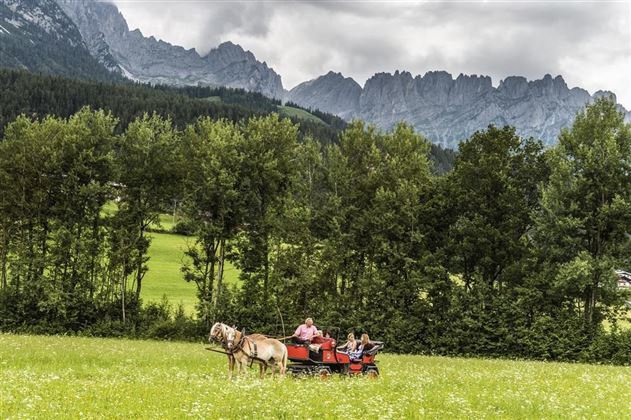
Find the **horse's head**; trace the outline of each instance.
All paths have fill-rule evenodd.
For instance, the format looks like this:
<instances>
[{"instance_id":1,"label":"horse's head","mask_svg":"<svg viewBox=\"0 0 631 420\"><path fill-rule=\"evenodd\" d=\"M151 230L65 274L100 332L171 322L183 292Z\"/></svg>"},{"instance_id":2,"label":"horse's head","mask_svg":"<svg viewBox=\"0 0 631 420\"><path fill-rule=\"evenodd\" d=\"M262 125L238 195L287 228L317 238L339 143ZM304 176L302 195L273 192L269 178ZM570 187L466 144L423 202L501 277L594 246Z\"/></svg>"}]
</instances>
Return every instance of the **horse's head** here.
<instances>
[{"instance_id":1,"label":"horse's head","mask_svg":"<svg viewBox=\"0 0 631 420\"><path fill-rule=\"evenodd\" d=\"M226 326L227 334L226 339L226 343L228 350L232 350L234 346L234 342L236 338L236 335L237 331L235 328L231 328Z\"/></svg>"},{"instance_id":2,"label":"horse's head","mask_svg":"<svg viewBox=\"0 0 631 420\"><path fill-rule=\"evenodd\" d=\"M212 326L212 327L210 331L209 338L209 342L214 342L212 341L218 342L222 341L225 337L224 336L224 325L218 322Z\"/></svg>"}]
</instances>

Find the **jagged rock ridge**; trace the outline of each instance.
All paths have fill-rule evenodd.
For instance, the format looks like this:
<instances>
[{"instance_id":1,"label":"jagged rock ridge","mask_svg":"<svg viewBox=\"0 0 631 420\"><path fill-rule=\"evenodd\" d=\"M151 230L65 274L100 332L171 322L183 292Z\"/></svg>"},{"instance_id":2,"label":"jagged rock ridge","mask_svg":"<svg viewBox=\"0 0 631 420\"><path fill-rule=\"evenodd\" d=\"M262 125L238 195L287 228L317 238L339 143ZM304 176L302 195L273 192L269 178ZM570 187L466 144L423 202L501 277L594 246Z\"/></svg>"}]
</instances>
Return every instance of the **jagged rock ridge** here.
<instances>
[{"instance_id":1,"label":"jagged rock ridge","mask_svg":"<svg viewBox=\"0 0 631 420\"><path fill-rule=\"evenodd\" d=\"M505 78L495 89L489 76L466 75L460 74L455 80L449 72L435 71L413 77L408 71L392 73L379 73L367 80L363 88L351 79L332 73L301 84L289 91L286 97L299 105L333 113L346 119L357 118L371 122L383 129L388 129L400 121L406 121L434 142L454 149L458 142L490 124L515 126L520 135L538 138L550 145L555 142L561 129L570 126L577 112L597 97L605 95L615 98L613 93L600 91L591 96L586 90L578 88L569 89L562 77L546 75L541 79L532 81L516 76ZM345 92L340 101L331 92ZM631 121L631 112L626 116Z\"/></svg>"},{"instance_id":2,"label":"jagged rock ridge","mask_svg":"<svg viewBox=\"0 0 631 420\"><path fill-rule=\"evenodd\" d=\"M0 66L4 67L24 69L30 71L64 75L67 76L109 80L115 77L98 63L91 55L78 29L53 0L1 0L0 5Z\"/></svg>"},{"instance_id":3,"label":"jagged rock ridge","mask_svg":"<svg viewBox=\"0 0 631 420\"><path fill-rule=\"evenodd\" d=\"M349 119L353 117L359 107L359 101L362 89L360 85L351 78L346 78L339 73L331 72L312 81L305 82L297 86L288 93L285 98L287 100L308 108L324 110L328 108L328 112L333 113L344 119Z\"/></svg>"},{"instance_id":4,"label":"jagged rock ridge","mask_svg":"<svg viewBox=\"0 0 631 420\"><path fill-rule=\"evenodd\" d=\"M180 86L201 84L234 87L262 93L270 97L281 98L284 92L280 76L268 67L266 63L257 61L253 54L230 42L223 43L204 56L200 56L194 49L187 49L150 37L145 37L138 29L130 31L126 21L114 4L84 0L57 0L59 4L76 24L87 41L91 51L108 69L115 63L113 70L122 72L126 77L141 82L166 84Z\"/></svg>"}]
</instances>

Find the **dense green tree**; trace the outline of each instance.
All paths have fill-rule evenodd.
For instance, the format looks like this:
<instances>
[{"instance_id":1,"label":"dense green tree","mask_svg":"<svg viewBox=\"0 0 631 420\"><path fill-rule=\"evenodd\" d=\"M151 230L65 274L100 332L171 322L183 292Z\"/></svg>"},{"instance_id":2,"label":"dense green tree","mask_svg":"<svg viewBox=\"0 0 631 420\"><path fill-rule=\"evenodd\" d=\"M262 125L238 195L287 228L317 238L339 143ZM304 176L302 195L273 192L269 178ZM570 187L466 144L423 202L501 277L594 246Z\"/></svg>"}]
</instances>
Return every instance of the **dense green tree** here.
<instances>
[{"instance_id":1,"label":"dense green tree","mask_svg":"<svg viewBox=\"0 0 631 420\"><path fill-rule=\"evenodd\" d=\"M97 295L103 273L102 257L104 252L103 238L105 227L100 215L102 205L112 198L110 182L113 174L112 146L116 121L110 114L83 109L68 120L50 117L40 122L21 117L8 127L2 147L0 166L3 193L2 208L4 242L11 245L10 249L3 250L5 283L17 295L22 297L19 312L27 319L43 319L53 322L75 322L79 308Z\"/></svg>"},{"instance_id":2,"label":"dense green tree","mask_svg":"<svg viewBox=\"0 0 631 420\"><path fill-rule=\"evenodd\" d=\"M447 210L451 225L446 233L447 240L446 251L449 259L448 266L451 273L461 275L467 290L478 287L478 292L483 293L485 289L499 288L519 281L519 274L514 271L516 265L528 250L528 234L533 225L532 212L538 208L538 186L546 179L547 171L541 143L530 139L521 139L511 127L497 128L491 125L487 130L476 132L470 139L461 143L453 172L448 175Z\"/></svg>"},{"instance_id":3,"label":"dense green tree","mask_svg":"<svg viewBox=\"0 0 631 420\"><path fill-rule=\"evenodd\" d=\"M323 154L315 144L306 143L298 149L299 170L293 184L293 193L279 219L282 228L278 231L284 246L275 248L273 263L274 294L291 317L298 319L310 314L325 322L347 328L353 325L383 332L388 324L409 327L414 323L414 307L419 301L420 259L428 251L419 224L418 216L431 190L431 165L428 157L429 143L403 124L386 134L355 122L342 134L340 145L326 146Z\"/></svg>"},{"instance_id":4,"label":"dense green tree","mask_svg":"<svg viewBox=\"0 0 631 420\"><path fill-rule=\"evenodd\" d=\"M146 262L150 239L146 234L149 227L153 224L158 224L161 210L168 207L169 203L178 195L180 170L178 155L176 151L179 138L170 121L155 114L151 116L145 115L130 124L117 145L118 183L119 190L117 218L123 219L125 224L131 225L135 236L132 259L135 267L134 285L136 301L140 297L142 281L147 270Z\"/></svg>"},{"instance_id":5,"label":"dense green tree","mask_svg":"<svg viewBox=\"0 0 631 420\"><path fill-rule=\"evenodd\" d=\"M568 305L570 310L579 307L587 326L598 325L618 296L613 270L631 264L631 243L629 236L631 229L631 126L624 123L624 118L613 102L601 98L578 115L571 129L562 131L558 145L549 153L550 179L543 191L540 211L537 216L537 245L542 251L542 277L556 298L555 303Z\"/></svg>"},{"instance_id":6,"label":"dense green tree","mask_svg":"<svg viewBox=\"0 0 631 420\"><path fill-rule=\"evenodd\" d=\"M245 194L245 205L246 211L244 228L240 243L240 263L243 275L250 286L263 292L263 302L268 299L270 271L270 258L273 248L281 246L274 234L278 229L278 220L292 187L291 182L297 169L296 160L296 150L298 143L298 127L286 119L281 119L276 113L266 117L251 118L242 128L244 140L241 144L240 151L243 157L241 172L240 188Z\"/></svg>"},{"instance_id":7,"label":"dense green tree","mask_svg":"<svg viewBox=\"0 0 631 420\"><path fill-rule=\"evenodd\" d=\"M185 169L184 186L186 192L184 207L187 219L193 222L196 241L186 252L191 262L183 267L185 280L194 282L197 286L200 300L199 317L209 322L212 308L218 301L222 288L227 242L236 235L238 227L243 224L246 210L244 192L241 188L243 157L240 148L244 140L239 128L232 123L224 120L214 121L208 118L201 118L193 125L188 126L184 133L182 151Z\"/></svg>"}]
</instances>

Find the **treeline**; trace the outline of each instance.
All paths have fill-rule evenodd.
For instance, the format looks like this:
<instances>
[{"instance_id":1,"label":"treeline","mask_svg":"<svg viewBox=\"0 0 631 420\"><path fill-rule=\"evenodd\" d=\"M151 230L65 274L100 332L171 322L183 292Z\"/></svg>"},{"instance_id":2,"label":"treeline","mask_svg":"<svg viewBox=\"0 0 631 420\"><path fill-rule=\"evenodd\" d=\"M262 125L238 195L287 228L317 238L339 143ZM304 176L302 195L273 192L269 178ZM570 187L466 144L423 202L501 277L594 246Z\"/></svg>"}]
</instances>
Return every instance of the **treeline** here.
<instances>
[{"instance_id":1,"label":"treeline","mask_svg":"<svg viewBox=\"0 0 631 420\"><path fill-rule=\"evenodd\" d=\"M601 99L578 115L572 128L561 133L557 147L545 151L539 141L519 138L511 127L488 127L461 144L454 169L445 176L433 175L429 142L403 123L387 134L355 121L342 132L337 145L299 139L298 126L275 115L253 117L241 123L204 117L180 128L158 115L139 117L117 134L118 120L107 112L84 109L68 119L49 117L39 121L20 116L6 128L0 148L0 258L1 267L0 322L3 330L116 332L127 335L201 338L213 319L236 323L250 331L279 332L281 313L285 325L294 325L309 314L319 325L364 332L387 343L389 351L631 363L631 332L620 331L617 324L625 297L615 284L614 269L631 265L631 129L612 103ZM140 299L151 240L146 231L173 199L180 202L192 239L182 269L182 280L196 284L199 300L196 320L187 319L180 310L175 321L158 305L142 306ZM223 273L226 260L240 269L241 285L226 285Z\"/></svg>"},{"instance_id":2,"label":"treeline","mask_svg":"<svg viewBox=\"0 0 631 420\"><path fill-rule=\"evenodd\" d=\"M262 113L268 113L277 112L277 108L281 105L281 101L276 99L269 98L258 92L248 92L242 89L238 89L223 87L213 87L195 86L175 87L163 85L159 85L154 88L159 90L175 94L183 94L192 98L205 99L216 98L227 104L237 105L255 110Z\"/></svg>"},{"instance_id":3,"label":"treeline","mask_svg":"<svg viewBox=\"0 0 631 420\"><path fill-rule=\"evenodd\" d=\"M69 79L61 76L49 76L32 74L24 71L0 70L0 134L7 123L23 114L33 117L42 118L48 115L55 115L68 118L85 106L110 111L117 116L117 133L123 132L130 122L148 112L153 112L165 118L169 118L176 127L183 128L203 115L217 119L221 118L236 122L255 116L266 115L276 111L279 101L267 98L259 93L253 93L238 89L201 87L185 87L179 88L124 82L104 82ZM340 129L312 121L294 119L299 125L300 138L307 136L315 138L324 143L336 142Z\"/></svg>"}]
</instances>

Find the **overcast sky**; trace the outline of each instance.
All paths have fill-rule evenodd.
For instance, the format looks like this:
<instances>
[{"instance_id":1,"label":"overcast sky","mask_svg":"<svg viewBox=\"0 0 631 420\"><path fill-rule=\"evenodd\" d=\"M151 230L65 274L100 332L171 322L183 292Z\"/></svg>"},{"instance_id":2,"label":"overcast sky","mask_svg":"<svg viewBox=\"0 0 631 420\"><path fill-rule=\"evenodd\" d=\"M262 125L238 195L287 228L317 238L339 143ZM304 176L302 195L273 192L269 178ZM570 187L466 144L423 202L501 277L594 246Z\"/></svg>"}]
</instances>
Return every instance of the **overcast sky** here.
<instances>
[{"instance_id":1,"label":"overcast sky","mask_svg":"<svg viewBox=\"0 0 631 420\"><path fill-rule=\"evenodd\" d=\"M217 0L185 1L113 0L125 17L131 29L139 28L146 36L152 35L171 43L196 48L202 55L223 41L230 40L253 52L259 61L265 61L280 75L287 89L332 70L354 78L362 85L373 73L406 70L415 75L432 70L447 70L455 77L460 73L490 75L496 87L502 77L521 74L531 80L539 78L548 73L554 76L561 74L570 87L579 86L593 92L600 89L613 91L626 109L631 109L631 2L459 1L455 2L381 1L239 1Z\"/></svg>"}]
</instances>

